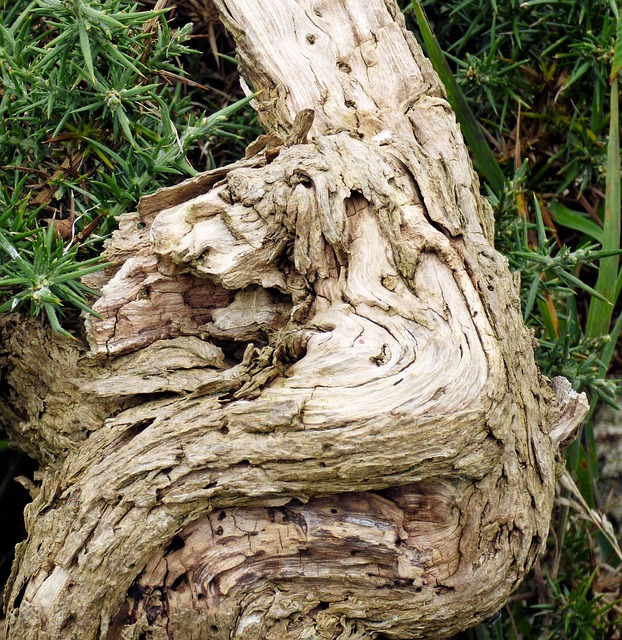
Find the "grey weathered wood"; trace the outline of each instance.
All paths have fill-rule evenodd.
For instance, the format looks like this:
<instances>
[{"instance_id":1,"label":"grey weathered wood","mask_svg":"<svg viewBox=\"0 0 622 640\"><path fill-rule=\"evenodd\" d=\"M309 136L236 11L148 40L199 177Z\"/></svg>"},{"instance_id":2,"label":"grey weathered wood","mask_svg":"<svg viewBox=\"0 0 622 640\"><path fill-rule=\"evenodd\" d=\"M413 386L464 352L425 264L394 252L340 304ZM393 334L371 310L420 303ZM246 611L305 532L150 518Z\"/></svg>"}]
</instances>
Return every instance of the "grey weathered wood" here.
<instances>
[{"instance_id":1,"label":"grey weathered wood","mask_svg":"<svg viewBox=\"0 0 622 640\"><path fill-rule=\"evenodd\" d=\"M124 215L106 253L117 265L97 281L104 295L95 305L103 319L86 319L89 348L81 350L30 325L27 341L5 328L12 361L6 384L18 394L2 411L16 441L44 464L40 485L26 515L29 539L20 546L7 593L8 638L16 639L169 638L443 638L496 612L519 583L545 544L562 444L572 437L586 409L586 401L561 380L552 385L536 370L531 336L523 324L515 285L504 258L493 249L493 212L482 197L459 130L439 82L392 0L219 0L214 4L235 38L246 83L259 93L255 104L268 135L251 148L245 160L144 199L138 212ZM44 369L35 401L19 399Z\"/></svg>"}]
</instances>

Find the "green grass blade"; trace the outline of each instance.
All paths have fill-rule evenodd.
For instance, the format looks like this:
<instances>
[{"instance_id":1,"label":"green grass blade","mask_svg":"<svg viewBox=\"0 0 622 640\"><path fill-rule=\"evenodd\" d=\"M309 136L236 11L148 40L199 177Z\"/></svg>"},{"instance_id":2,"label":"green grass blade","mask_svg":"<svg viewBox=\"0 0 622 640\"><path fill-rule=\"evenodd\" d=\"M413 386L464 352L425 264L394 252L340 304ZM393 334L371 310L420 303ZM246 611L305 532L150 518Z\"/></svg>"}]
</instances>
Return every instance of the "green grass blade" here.
<instances>
[{"instance_id":1,"label":"green grass blade","mask_svg":"<svg viewBox=\"0 0 622 640\"><path fill-rule=\"evenodd\" d=\"M75 341L78 339L73 336L61 326L56 313L57 308L54 304L45 303L44 306L45 311L51 326L57 333L61 334L70 338Z\"/></svg>"},{"instance_id":2,"label":"green grass blade","mask_svg":"<svg viewBox=\"0 0 622 640\"><path fill-rule=\"evenodd\" d=\"M616 250L620 248L620 148L619 125L619 78L615 76L612 83L611 92L611 108L609 137L607 153L607 167L605 209L605 213L602 250ZM608 334L616 298L619 256L611 256L600 260L599 273L595 289L610 302L606 303L598 299L591 299L586 328L587 337L594 338Z\"/></svg>"},{"instance_id":3,"label":"green grass blade","mask_svg":"<svg viewBox=\"0 0 622 640\"><path fill-rule=\"evenodd\" d=\"M91 309L84 300L68 287L61 284L56 286L59 291L63 296L63 298L78 308L84 311L101 319L101 315Z\"/></svg>"},{"instance_id":4,"label":"green grass blade","mask_svg":"<svg viewBox=\"0 0 622 640\"><path fill-rule=\"evenodd\" d=\"M89 78L94 85L95 83L95 72L90 43L87 30L87 26L85 22L82 18L78 18L77 25L78 23L79 36L80 44Z\"/></svg>"},{"instance_id":5,"label":"green grass blade","mask_svg":"<svg viewBox=\"0 0 622 640\"><path fill-rule=\"evenodd\" d=\"M622 67L622 20L618 19L617 22L616 35L616 39L614 47L614 54L612 64L612 68L610 76L610 82L617 78Z\"/></svg>"},{"instance_id":6,"label":"green grass blade","mask_svg":"<svg viewBox=\"0 0 622 640\"><path fill-rule=\"evenodd\" d=\"M610 335L610 339L606 346L604 347L601 359L603 363L602 372L604 376L608 370L616 348L618 338L622 330L622 314L620 314L617 319Z\"/></svg>"},{"instance_id":7,"label":"green grass blade","mask_svg":"<svg viewBox=\"0 0 622 640\"><path fill-rule=\"evenodd\" d=\"M21 257L19 253L0 231L0 247L14 260L21 260Z\"/></svg>"},{"instance_id":8,"label":"green grass blade","mask_svg":"<svg viewBox=\"0 0 622 640\"><path fill-rule=\"evenodd\" d=\"M557 276L563 281L576 288L584 290L596 299L613 310L613 306L609 299L602 294L597 290L591 287L584 282L582 280L571 273L560 270Z\"/></svg>"},{"instance_id":9,"label":"green grass blade","mask_svg":"<svg viewBox=\"0 0 622 640\"><path fill-rule=\"evenodd\" d=\"M603 242L603 230L598 224L591 220L584 214L570 209L557 201L553 201L548 205L555 222L562 226L586 235L595 240L601 245Z\"/></svg>"},{"instance_id":10,"label":"green grass blade","mask_svg":"<svg viewBox=\"0 0 622 640\"><path fill-rule=\"evenodd\" d=\"M524 306L523 313L523 318L526 320L531 313L535 303L540 287L541 283L539 274L535 274L532 279L528 294L527 299Z\"/></svg>"}]
</instances>

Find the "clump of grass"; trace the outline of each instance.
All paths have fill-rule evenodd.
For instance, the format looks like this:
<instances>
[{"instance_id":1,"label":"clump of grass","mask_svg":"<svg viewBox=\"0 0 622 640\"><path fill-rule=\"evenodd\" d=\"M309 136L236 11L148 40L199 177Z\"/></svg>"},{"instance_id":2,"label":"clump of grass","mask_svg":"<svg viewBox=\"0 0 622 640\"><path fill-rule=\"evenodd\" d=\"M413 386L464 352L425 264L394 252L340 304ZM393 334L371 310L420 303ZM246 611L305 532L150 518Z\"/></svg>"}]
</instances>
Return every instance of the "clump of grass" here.
<instances>
[{"instance_id":1,"label":"clump of grass","mask_svg":"<svg viewBox=\"0 0 622 640\"><path fill-rule=\"evenodd\" d=\"M571 199L584 193L589 202L597 185L603 187L606 168L605 152L608 123L609 82L617 21L616 4L609 0L558 0L554 2L515 0L467 0L439 3L432 0L421 0L423 5L452 66L459 86L476 117L484 126L495 147L499 161L507 170L513 167L518 144L530 165L527 187L535 186Z\"/></svg>"},{"instance_id":2,"label":"clump of grass","mask_svg":"<svg viewBox=\"0 0 622 640\"><path fill-rule=\"evenodd\" d=\"M0 209L0 291L5 296L0 312L26 306L32 315L44 311L53 327L62 332L60 318L68 305L88 312L87 296L93 294L78 282L82 276L98 267L94 258L104 238L113 230L117 215L134 207L140 197L178 178L197 173L187 156L210 138L235 135L227 119L249 100L245 98L212 113L202 112L191 102L183 69L177 60L192 53L186 44L193 25L188 24L173 30L163 12L149 11L129 0L38 0L28 3L6 0L0 20Z\"/></svg>"}]
</instances>

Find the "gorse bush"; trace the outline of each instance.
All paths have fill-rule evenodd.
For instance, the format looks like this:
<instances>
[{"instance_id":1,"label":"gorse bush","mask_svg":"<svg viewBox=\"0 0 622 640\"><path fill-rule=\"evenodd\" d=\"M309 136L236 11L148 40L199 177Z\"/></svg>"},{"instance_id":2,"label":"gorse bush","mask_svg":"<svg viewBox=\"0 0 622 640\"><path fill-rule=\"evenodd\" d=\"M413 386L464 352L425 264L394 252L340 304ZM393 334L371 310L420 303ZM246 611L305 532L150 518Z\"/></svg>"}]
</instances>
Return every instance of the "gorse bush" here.
<instances>
[{"instance_id":1,"label":"gorse bush","mask_svg":"<svg viewBox=\"0 0 622 640\"><path fill-rule=\"evenodd\" d=\"M242 100L208 115L195 108L185 88L186 79L178 60L192 51L186 46L192 24L172 30L162 12L147 11L137 3L124 0L38 0L30 3L5 1L0 23L0 228L0 288L6 296L0 311L12 310L27 302L31 315L44 310L53 326L62 332L58 317L66 304L86 310L88 292L78 279L96 267L88 245L97 244L114 228L116 215L134 208L139 198L178 177L197 173L186 158L192 149L211 137L233 135L226 119L248 100Z\"/></svg>"},{"instance_id":2,"label":"gorse bush","mask_svg":"<svg viewBox=\"0 0 622 640\"><path fill-rule=\"evenodd\" d=\"M568 188L570 198L604 184L606 168L605 147L608 125L609 78L612 64L617 20L617 6L613 0L509 0L502 2L490 0L467 0L441 3L424 0L423 5L454 68L457 80L476 116L494 140L500 162L514 162L517 143L522 145L522 155L530 161L527 185L561 194ZM520 141L516 135L517 123L520 127Z\"/></svg>"}]
</instances>

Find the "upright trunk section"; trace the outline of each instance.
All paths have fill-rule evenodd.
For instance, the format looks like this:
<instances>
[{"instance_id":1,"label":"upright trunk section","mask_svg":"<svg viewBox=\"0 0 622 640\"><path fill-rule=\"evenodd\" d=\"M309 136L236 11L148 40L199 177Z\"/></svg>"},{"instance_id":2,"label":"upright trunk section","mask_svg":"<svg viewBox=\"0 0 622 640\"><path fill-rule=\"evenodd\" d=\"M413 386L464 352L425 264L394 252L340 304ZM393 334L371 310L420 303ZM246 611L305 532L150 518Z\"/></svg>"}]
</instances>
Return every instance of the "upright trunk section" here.
<instances>
[{"instance_id":1,"label":"upright trunk section","mask_svg":"<svg viewBox=\"0 0 622 640\"><path fill-rule=\"evenodd\" d=\"M523 324L516 288L505 259L493 249L493 213L482 196L459 130L438 79L391 0L215 0L223 22L236 39L243 76L267 133L249 147L246 159L144 198L137 213L125 214L105 253L116 265L95 282L104 293L94 306L103 319L86 319L87 347L79 348L32 324L5 322L5 379L2 417L17 444L42 463L41 481L26 512L28 539L19 547L7 593L8 637L15 640L268 639L443 638L495 613L529 570L546 541L562 444L573 434L587 406L564 379L546 380L535 366L531 336Z\"/></svg>"}]
</instances>

